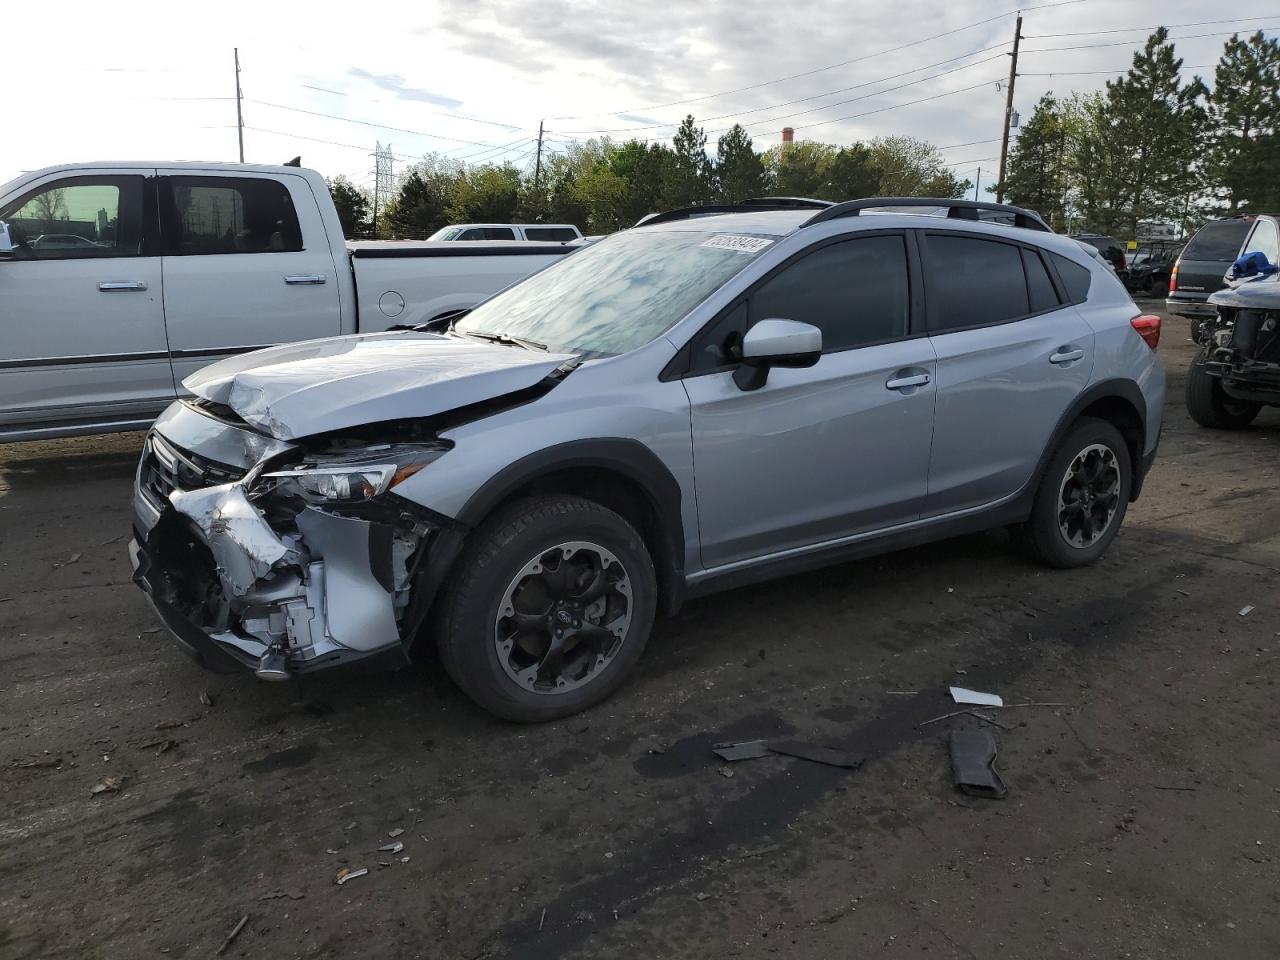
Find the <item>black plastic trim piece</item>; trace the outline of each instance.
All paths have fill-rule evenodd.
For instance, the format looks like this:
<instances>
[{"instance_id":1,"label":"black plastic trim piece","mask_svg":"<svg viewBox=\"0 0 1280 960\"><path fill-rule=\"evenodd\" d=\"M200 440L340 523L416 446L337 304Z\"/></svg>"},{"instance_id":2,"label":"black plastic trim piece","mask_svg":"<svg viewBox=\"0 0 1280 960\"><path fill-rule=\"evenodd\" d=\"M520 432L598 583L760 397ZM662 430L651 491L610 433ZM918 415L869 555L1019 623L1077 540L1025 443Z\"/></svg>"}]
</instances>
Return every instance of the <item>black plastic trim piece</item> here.
<instances>
[{"instance_id":1,"label":"black plastic trim piece","mask_svg":"<svg viewBox=\"0 0 1280 960\"><path fill-rule=\"evenodd\" d=\"M788 197L764 197L748 199L736 204L707 204L674 209L657 213L649 214L637 221L636 227L672 222L703 216L771 211L788 211L800 209L812 209L825 210L833 206L831 202L817 199Z\"/></svg>"},{"instance_id":2,"label":"black plastic trim piece","mask_svg":"<svg viewBox=\"0 0 1280 960\"><path fill-rule=\"evenodd\" d=\"M100 363L146 361L168 359L170 355L164 350L133 353L31 358L10 360L0 360L0 369L49 366L77 365Z\"/></svg>"}]
</instances>

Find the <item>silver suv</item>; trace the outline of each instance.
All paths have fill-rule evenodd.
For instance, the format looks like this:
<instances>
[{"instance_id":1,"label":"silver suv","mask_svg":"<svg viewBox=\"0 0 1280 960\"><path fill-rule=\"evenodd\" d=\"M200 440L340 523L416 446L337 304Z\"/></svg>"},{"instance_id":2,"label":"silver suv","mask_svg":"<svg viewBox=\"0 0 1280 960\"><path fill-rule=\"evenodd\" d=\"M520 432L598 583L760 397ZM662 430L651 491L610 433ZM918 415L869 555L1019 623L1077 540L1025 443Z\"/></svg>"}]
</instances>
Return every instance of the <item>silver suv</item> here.
<instances>
[{"instance_id":1,"label":"silver suv","mask_svg":"<svg viewBox=\"0 0 1280 960\"><path fill-rule=\"evenodd\" d=\"M829 205L814 201L766 201L710 216L705 209L662 214L572 255L440 327L329 339L274 348L218 362L184 381L197 398L173 403L148 436L135 491L134 575L173 634L207 665L276 679L378 657L400 662L434 643L449 674L481 706L513 721L545 720L578 711L610 695L639 658L659 612L674 613L685 598L839 561L991 527L1006 527L1031 555L1056 568L1093 562L1111 543L1155 456L1166 384L1155 353L1160 320L1142 316L1113 274L1026 210L960 201L876 199Z\"/></svg>"}]
</instances>

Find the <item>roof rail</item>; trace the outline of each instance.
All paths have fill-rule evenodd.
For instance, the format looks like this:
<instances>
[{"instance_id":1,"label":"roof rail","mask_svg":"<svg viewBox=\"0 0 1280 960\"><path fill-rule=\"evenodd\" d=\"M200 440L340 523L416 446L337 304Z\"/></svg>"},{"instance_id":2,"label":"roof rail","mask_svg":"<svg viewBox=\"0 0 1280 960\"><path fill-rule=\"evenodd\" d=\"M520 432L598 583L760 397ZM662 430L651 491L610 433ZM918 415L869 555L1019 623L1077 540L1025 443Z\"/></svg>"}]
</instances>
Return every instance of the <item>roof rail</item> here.
<instances>
[{"instance_id":1,"label":"roof rail","mask_svg":"<svg viewBox=\"0 0 1280 960\"><path fill-rule=\"evenodd\" d=\"M676 209L647 215L636 222L635 226L650 225L675 221L710 215L754 212L805 209L824 210L834 205L829 201L792 197L764 197L748 199L735 204L707 204Z\"/></svg>"},{"instance_id":2,"label":"roof rail","mask_svg":"<svg viewBox=\"0 0 1280 960\"><path fill-rule=\"evenodd\" d=\"M1046 232L1053 232L1037 212L1005 204L955 199L899 197L876 197L849 201L830 206L811 217L801 226L807 226L835 219L858 215L864 210L892 207L917 207L946 208L948 218L978 221L982 212L999 213L1013 216L1014 226Z\"/></svg>"}]
</instances>

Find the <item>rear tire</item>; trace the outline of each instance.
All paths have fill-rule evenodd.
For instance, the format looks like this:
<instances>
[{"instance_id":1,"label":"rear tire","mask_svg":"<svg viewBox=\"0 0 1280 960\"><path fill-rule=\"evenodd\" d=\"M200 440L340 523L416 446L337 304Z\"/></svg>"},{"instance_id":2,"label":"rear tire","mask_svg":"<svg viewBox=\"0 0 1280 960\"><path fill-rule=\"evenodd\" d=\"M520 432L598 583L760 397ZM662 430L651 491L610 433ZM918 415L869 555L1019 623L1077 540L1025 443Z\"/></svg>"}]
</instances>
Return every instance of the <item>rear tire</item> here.
<instances>
[{"instance_id":1,"label":"rear tire","mask_svg":"<svg viewBox=\"0 0 1280 960\"><path fill-rule=\"evenodd\" d=\"M1250 424L1261 410L1262 404L1234 400L1226 395L1220 378L1210 375L1205 366L1208 350L1202 349L1197 355L1189 368L1186 382L1185 401L1189 416L1202 426L1214 429L1240 429Z\"/></svg>"},{"instance_id":2,"label":"rear tire","mask_svg":"<svg viewBox=\"0 0 1280 960\"><path fill-rule=\"evenodd\" d=\"M1165 299L1169 291L1167 278L1153 282L1149 295L1151 299Z\"/></svg>"},{"instance_id":3,"label":"rear tire","mask_svg":"<svg viewBox=\"0 0 1280 960\"><path fill-rule=\"evenodd\" d=\"M1090 564L1106 551L1123 523L1132 486L1132 466L1128 446L1119 431L1107 421L1089 417L1081 418L1061 441L1049 461L1037 490L1030 519L1014 530L1014 538L1033 559L1052 567L1064 569Z\"/></svg>"},{"instance_id":4,"label":"rear tire","mask_svg":"<svg viewBox=\"0 0 1280 960\"><path fill-rule=\"evenodd\" d=\"M438 642L442 662L453 681L479 705L503 719L527 723L557 719L586 709L613 693L642 654L655 618L657 591L656 574L644 541L625 519L595 502L567 495L518 501L498 511L476 531L448 583L438 624Z\"/></svg>"}]
</instances>

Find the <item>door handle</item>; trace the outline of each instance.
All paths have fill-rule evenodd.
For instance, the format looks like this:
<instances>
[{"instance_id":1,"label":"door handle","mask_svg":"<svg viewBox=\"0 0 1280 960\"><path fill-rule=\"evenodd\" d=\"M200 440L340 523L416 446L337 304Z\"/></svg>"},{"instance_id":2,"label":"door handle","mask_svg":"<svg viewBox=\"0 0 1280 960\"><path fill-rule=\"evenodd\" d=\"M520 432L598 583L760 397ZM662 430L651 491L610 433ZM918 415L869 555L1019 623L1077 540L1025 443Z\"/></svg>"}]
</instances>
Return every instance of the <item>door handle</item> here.
<instances>
[{"instance_id":1,"label":"door handle","mask_svg":"<svg viewBox=\"0 0 1280 960\"><path fill-rule=\"evenodd\" d=\"M104 281L98 283L97 288L102 292L115 292L146 291L148 287L147 281Z\"/></svg>"},{"instance_id":2,"label":"door handle","mask_svg":"<svg viewBox=\"0 0 1280 960\"><path fill-rule=\"evenodd\" d=\"M317 274L312 274L308 275L285 275L284 282L289 285L318 285L326 283L326 276Z\"/></svg>"},{"instance_id":3,"label":"door handle","mask_svg":"<svg viewBox=\"0 0 1280 960\"><path fill-rule=\"evenodd\" d=\"M926 385L930 383L931 377L926 373L919 374L893 377L888 380L885 385L887 389L894 390L898 390Z\"/></svg>"},{"instance_id":4,"label":"door handle","mask_svg":"<svg viewBox=\"0 0 1280 960\"><path fill-rule=\"evenodd\" d=\"M1049 362L1056 364L1063 364L1082 359L1084 356L1084 350L1079 348L1063 348L1050 356Z\"/></svg>"}]
</instances>

